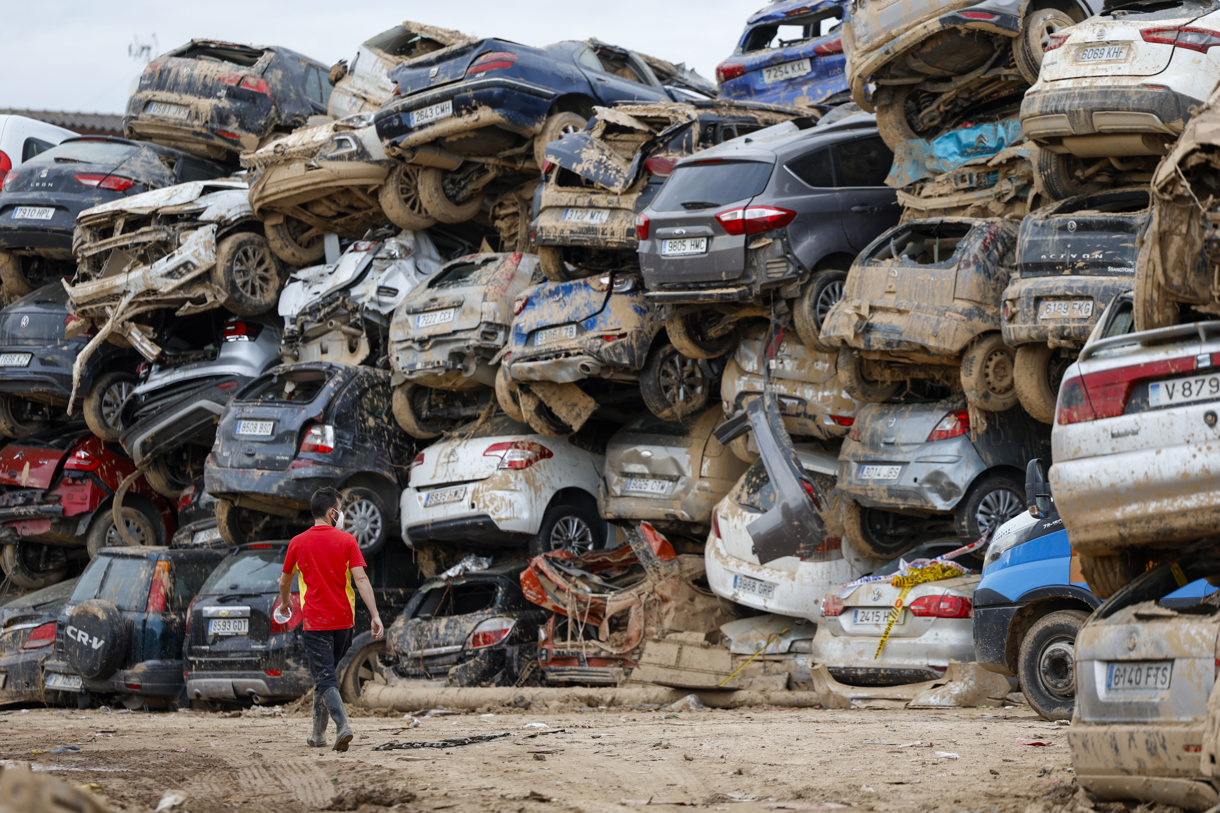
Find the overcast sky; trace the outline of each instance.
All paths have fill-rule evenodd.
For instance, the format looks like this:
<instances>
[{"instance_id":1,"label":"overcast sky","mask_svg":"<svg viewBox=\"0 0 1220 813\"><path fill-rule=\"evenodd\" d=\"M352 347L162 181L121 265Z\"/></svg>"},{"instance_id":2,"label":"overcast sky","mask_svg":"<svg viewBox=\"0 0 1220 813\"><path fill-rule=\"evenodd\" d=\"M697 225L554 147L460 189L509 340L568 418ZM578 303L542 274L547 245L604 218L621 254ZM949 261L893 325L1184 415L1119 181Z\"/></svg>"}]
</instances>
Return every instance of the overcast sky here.
<instances>
[{"instance_id":1,"label":"overcast sky","mask_svg":"<svg viewBox=\"0 0 1220 813\"><path fill-rule=\"evenodd\" d=\"M156 43L156 52L168 51L192 38L212 38L246 43L284 45L328 64L353 55L359 43L405 19L461 30L474 36L500 37L533 45L592 37L688 65L713 80L715 65L732 50L749 15L766 4L766 0L613 0L593 9L588 2L541 0L456 0L450 2L401 4L310 0L271 2L259 0L109 0L82 2L9 0L5 2L4 41L0 49L3 84L0 107L121 113L144 65L127 54L132 42Z\"/></svg>"}]
</instances>

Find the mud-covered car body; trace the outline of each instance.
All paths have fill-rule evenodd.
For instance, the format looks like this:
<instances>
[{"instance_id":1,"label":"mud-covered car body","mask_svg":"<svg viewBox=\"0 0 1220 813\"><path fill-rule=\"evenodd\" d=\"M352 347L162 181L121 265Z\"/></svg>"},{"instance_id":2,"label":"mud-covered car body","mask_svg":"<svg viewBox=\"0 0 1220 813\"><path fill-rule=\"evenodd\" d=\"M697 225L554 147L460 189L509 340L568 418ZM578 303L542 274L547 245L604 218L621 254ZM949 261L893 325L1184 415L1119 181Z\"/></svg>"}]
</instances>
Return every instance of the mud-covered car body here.
<instances>
[{"instance_id":1,"label":"mud-covered car body","mask_svg":"<svg viewBox=\"0 0 1220 813\"><path fill-rule=\"evenodd\" d=\"M733 54L720 63L716 70L720 98L753 100L778 104L806 106L834 100L846 96L847 86L841 34L846 2L842 0L824 0L810 4L805 0L782 0L772 3L750 16Z\"/></svg>"},{"instance_id":2,"label":"mud-covered car body","mask_svg":"<svg viewBox=\"0 0 1220 813\"><path fill-rule=\"evenodd\" d=\"M184 650L189 604L218 562L227 554L224 550L133 546L102 549L85 570L58 618L53 655L44 664L46 689L88 696L110 697L117 696L137 707L152 702L175 704L184 693Z\"/></svg>"},{"instance_id":3,"label":"mud-covered car body","mask_svg":"<svg viewBox=\"0 0 1220 813\"><path fill-rule=\"evenodd\" d=\"M1042 200L1035 186L1035 170L1036 148L1027 142L1021 142L992 154L974 158L943 172L928 175L905 184L897 190L897 199L903 210L902 222L933 217L1003 217L1022 218ZM894 172L887 183L895 184ZM896 157L895 166L900 166Z\"/></svg>"},{"instance_id":4,"label":"mud-covered car body","mask_svg":"<svg viewBox=\"0 0 1220 813\"><path fill-rule=\"evenodd\" d=\"M199 476L181 492L177 502L179 528L175 533L170 543L170 547L209 546L220 546L224 544L217 524L215 512L215 500L206 490L203 477Z\"/></svg>"},{"instance_id":5,"label":"mud-covered car body","mask_svg":"<svg viewBox=\"0 0 1220 813\"><path fill-rule=\"evenodd\" d=\"M635 418L612 436L606 448L604 481L599 496L601 515L612 521L646 521L661 531L672 534L701 535L710 527L712 508L733 486L748 465L719 443L711 432L724 420L720 410L714 407L684 422L667 422L648 414Z\"/></svg>"},{"instance_id":6,"label":"mud-covered car body","mask_svg":"<svg viewBox=\"0 0 1220 813\"><path fill-rule=\"evenodd\" d=\"M234 161L242 151L255 149L270 133L293 131L313 115L326 114L330 87L327 66L293 51L277 46L252 46L208 40L195 40L155 58L145 68L127 105L123 123L126 136L149 139L214 159Z\"/></svg>"},{"instance_id":7,"label":"mud-covered car body","mask_svg":"<svg viewBox=\"0 0 1220 813\"><path fill-rule=\"evenodd\" d=\"M443 680L452 686L519 685L536 669L539 628L547 621L547 612L525 600L520 582L523 563L507 563L450 577L442 576L423 583L386 632L386 652L381 658L378 669L390 684L405 679Z\"/></svg>"},{"instance_id":8,"label":"mud-covered car body","mask_svg":"<svg viewBox=\"0 0 1220 813\"><path fill-rule=\"evenodd\" d=\"M599 642L597 629L563 615L553 613L539 632L538 660L543 682L554 685L619 685L637 664L634 653L624 654L604 646Z\"/></svg>"},{"instance_id":9,"label":"mud-covered car body","mask_svg":"<svg viewBox=\"0 0 1220 813\"><path fill-rule=\"evenodd\" d=\"M387 354L386 337L394 310L417 287L441 267L441 257L426 232L402 232L397 234L377 233L351 244L335 264L324 264L298 270L289 277L280 294L278 312L284 321L283 356L288 361L324 361L344 364L379 363Z\"/></svg>"},{"instance_id":10,"label":"mud-covered car body","mask_svg":"<svg viewBox=\"0 0 1220 813\"><path fill-rule=\"evenodd\" d=\"M0 704L51 702L55 697L54 693L48 694L44 689L43 664L51 653L55 638L60 611L67 602L78 580L73 578L15 598L0 604L0 676Z\"/></svg>"}]
</instances>

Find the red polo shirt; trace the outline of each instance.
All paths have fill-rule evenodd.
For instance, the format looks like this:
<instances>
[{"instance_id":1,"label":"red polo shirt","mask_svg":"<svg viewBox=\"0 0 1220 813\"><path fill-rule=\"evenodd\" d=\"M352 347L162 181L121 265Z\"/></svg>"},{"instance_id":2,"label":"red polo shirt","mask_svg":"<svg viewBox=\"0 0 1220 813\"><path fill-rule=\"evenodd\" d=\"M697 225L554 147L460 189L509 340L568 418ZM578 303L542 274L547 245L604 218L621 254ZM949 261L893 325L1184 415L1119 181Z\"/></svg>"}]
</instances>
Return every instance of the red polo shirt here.
<instances>
[{"instance_id":1,"label":"red polo shirt","mask_svg":"<svg viewBox=\"0 0 1220 813\"><path fill-rule=\"evenodd\" d=\"M289 544L282 573L289 574L299 570L299 593L305 630L326 630L347 629L354 626L355 594L350 576L350 568L367 566L354 536L327 525L315 525L292 539Z\"/></svg>"}]
</instances>

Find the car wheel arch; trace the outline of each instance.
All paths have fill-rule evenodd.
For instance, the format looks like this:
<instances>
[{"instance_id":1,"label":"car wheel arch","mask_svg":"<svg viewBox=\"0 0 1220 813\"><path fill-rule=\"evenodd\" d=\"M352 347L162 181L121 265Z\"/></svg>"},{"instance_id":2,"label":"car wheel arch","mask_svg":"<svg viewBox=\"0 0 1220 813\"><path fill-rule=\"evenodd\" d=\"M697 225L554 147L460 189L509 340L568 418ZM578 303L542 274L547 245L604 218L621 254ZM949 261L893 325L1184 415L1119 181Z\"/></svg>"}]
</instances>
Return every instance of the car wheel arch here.
<instances>
[{"instance_id":1,"label":"car wheel arch","mask_svg":"<svg viewBox=\"0 0 1220 813\"><path fill-rule=\"evenodd\" d=\"M1093 15L1079 0L1028 0L1021 9L1021 22L1023 26L1026 16L1031 12L1043 9L1058 9L1071 17L1078 23Z\"/></svg>"},{"instance_id":2,"label":"car wheel arch","mask_svg":"<svg viewBox=\"0 0 1220 813\"><path fill-rule=\"evenodd\" d=\"M968 485L963 489L960 500L965 498L977 484L990 476L997 475L1009 476L1017 478L1020 482L1024 482L1025 474L1024 470L1015 465L1005 464L997 464L984 469L974 476Z\"/></svg>"},{"instance_id":3,"label":"car wheel arch","mask_svg":"<svg viewBox=\"0 0 1220 813\"><path fill-rule=\"evenodd\" d=\"M600 506L596 495L578 486L569 486L561 488L555 492L547 503L545 508L537 517L539 531L547 516L558 504L586 502L601 517Z\"/></svg>"},{"instance_id":4,"label":"car wheel arch","mask_svg":"<svg viewBox=\"0 0 1220 813\"><path fill-rule=\"evenodd\" d=\"M1009 627L1004 650L1005 663L1016 675L1021 645L1027 633L1039 620L1054 612L1066 610L1078 610L1091 614L1100 603L1092 594L1078 588L1071 588L1073 594L1042 597L1029 602L1017 610ZM1095 603L1091 604L1084 596L1092 598Z\"/></svg>"},{"instance_id":5,"label":"car wheel arch","mask_svg":"<svg viewBox=\"0 0 1220 813\"><path fill-rule=\"evenodd\" d=\"M557 112L570 112L582 115L587 118L592 115L594 106L598 103L594 98L582 93L568 93L559 96L553 101L548 111L548 115Z\"/></svg>"},{"instance_id":6,"label":"car wheel arch","mask_svg":"<svg viewBox=\"0 0 1220 813\"><path fill-rule=\"evenodd\" d=\"M827 268L849 269L860 252L853 252L842 236L842 230L837 221L830 218L821 217L818 224L808 232L808 236L799 243L789 240L789 251L802 268L802 279L819 270ZM843 265L835 265L841 261Z\"/></svg>"},{"instance_id":7,"label":"car wheel arch","mask_svg":"<svg viewBox=\"0 0 1220 813\"><path fill-rule=\"evenodd\" d=\"M394 481L377 474L362 472L352 476L338 484L336 488L341 491L349 488L360 487L369 489L382 499L390 521L394 521L397 517L402 490Z\"/></svg>"}]
</instances>

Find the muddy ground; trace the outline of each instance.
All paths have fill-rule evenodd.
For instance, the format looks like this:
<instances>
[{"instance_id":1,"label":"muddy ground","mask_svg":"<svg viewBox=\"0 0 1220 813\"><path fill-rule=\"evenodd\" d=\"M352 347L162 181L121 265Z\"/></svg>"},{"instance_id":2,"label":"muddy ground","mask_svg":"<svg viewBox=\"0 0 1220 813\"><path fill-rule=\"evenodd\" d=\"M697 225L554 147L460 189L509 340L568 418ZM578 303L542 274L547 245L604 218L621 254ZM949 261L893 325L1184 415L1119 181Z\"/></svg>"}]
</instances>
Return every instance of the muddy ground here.
<instances>
[{"instance_id":1,"label":"muddy ground","mask_svg":"<svg viewBox=\"0 0 1220 813\"><path fill-rule=\"evenodd\" d=\"M145 713L107 710L26 710L0 713L0 756L88 787L115 811L192 811L398 810L400 811L634 811L646 806L750 813L768 811L1051 811L1128 810L1124 805L1093 803L1076 789L1064 727L1041 720L1026 705L944 711L867 707L852 710L651 708L498 710L494 714L355 710L353 748L346 754L306 747L307 705L235 712ZM444 748L373 750L384 743L432 742L485 735L507 736ZM184 800L170 809L171 794Z\"/></svg>"}]
</instances>

